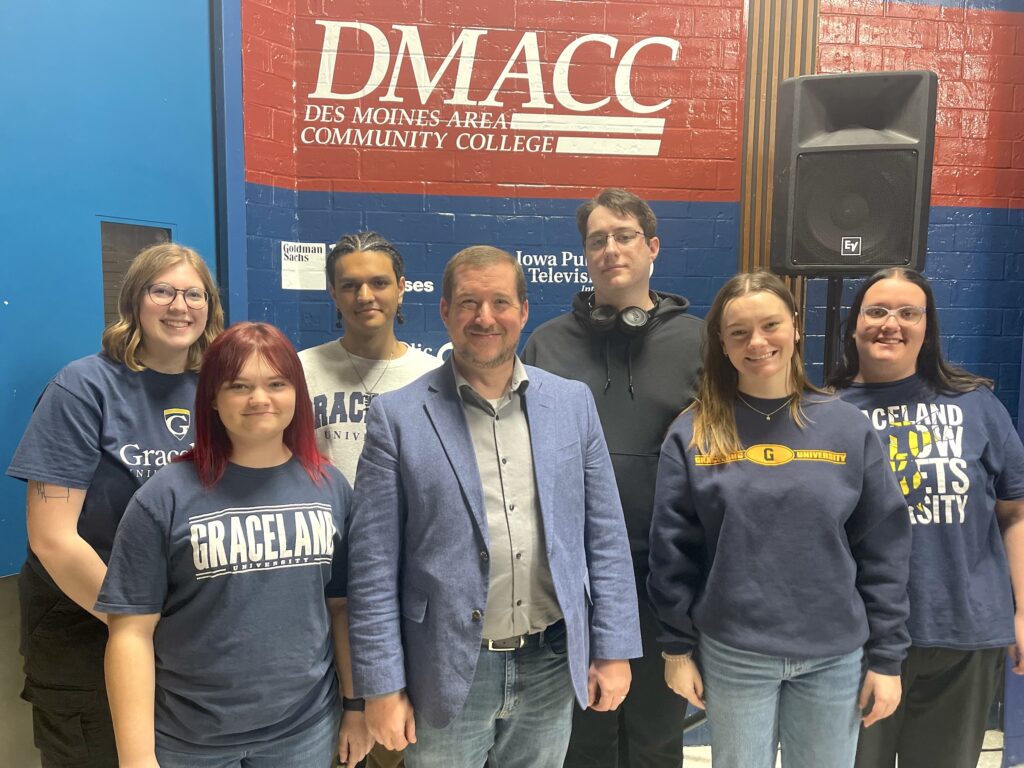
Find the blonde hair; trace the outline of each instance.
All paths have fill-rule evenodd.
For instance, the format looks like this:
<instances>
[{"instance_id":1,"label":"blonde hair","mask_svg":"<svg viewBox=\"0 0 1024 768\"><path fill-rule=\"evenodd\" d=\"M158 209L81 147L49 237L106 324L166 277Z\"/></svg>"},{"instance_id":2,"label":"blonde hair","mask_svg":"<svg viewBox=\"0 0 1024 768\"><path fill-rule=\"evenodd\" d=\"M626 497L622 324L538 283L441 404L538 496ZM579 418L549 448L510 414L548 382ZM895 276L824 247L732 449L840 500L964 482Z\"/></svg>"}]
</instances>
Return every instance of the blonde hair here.
<instances>
[{"instance_id":1,"label":"blonde hair","mask_svg":"<svg viewBox=\"0 0 1024 768\"><path fill-rule=\"evenodd\" d=\"M703 372L696 400L685 410L693 412L693 436L689 445L712 458L719 460L744 449L737 432L734 408L738 386L738 373L726 354L721 334L722 319L728 303L741 296L763 292L774 294L783 302L795 322L797 311L794 297L781 279L769 272L758 271L739 273L726 282L716 296L705 320L706 336L703 347ZM802 428L806 425L802 409L804 393L826 393L809 382L805 374L798 340L795 344L790 364L789 383L794 395L789 407L794 422Z\"/></svg>"},{"instance_id":2,"label":"blonde hair","mask_svg":"<svg viewBox=\"0 0 1024 768\"><path fill-rule=\"evenodd\" d=\"M203 334L189 348L186 366L188 370L199 370L203 354L211 342L223 329L223 312L216 283L204 261L195 250L176 243L161 243L143 249L133 260L122 283L118 300L119 317L104 330L101 341L104 354L134 371L143 371L145 367L137 353L144 342L139 317L139 307L146 294L148 285L159 275L181 264L187 264L197 272L209 297L207 321Z\"/></svg>"}]
</instances>

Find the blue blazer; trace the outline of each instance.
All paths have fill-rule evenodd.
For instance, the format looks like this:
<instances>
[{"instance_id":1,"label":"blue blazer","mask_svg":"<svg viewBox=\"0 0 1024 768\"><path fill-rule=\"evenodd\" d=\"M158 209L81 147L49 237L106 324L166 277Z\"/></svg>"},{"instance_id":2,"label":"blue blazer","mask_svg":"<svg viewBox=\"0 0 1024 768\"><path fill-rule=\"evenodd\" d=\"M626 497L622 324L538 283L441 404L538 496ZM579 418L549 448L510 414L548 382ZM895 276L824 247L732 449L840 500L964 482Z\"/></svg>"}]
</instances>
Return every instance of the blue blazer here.
<instances>
[{"instance_id":1,"label":"blue blazer","mask_svg":"<svg viewBox=\"0 0 1024 768\"><path fill-rule=\"evenodd\" d=\"M482 641L482 616L488 592L488 526L475 454L450 362L405 387L377 397L369 411L365 444L358 466L354 508L349 533L349 620L355 691L358 696L377 696L406 689L418 718L443 728L461 711L473 679ZM590 659L626 659L641 656L636 590L623 517L611 463L591 393L585 385L527 366L530 382L524 395L545 544L557 599L566 620L570 675L578 701L585 707Z\"/></svg>"}]
</instances>

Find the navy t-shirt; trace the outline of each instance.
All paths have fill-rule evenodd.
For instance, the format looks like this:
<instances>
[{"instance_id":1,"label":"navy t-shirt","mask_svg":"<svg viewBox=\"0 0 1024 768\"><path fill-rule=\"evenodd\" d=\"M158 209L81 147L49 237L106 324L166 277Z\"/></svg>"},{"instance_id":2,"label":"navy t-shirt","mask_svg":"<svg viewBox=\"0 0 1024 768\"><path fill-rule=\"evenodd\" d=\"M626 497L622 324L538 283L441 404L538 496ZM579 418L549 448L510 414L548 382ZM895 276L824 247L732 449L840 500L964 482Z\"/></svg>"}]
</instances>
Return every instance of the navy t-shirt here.
<instances>
[{"instance_id":1,"label":"navy t-shirt","mask_svg":"<svg viewBox=\"0 0 1024 768\"><path fill-rule=\"evenodd\" d=\"M800 429L784 407L769 420L765 419L785 401L746 397L761 413L737 402L735 413L739 438L745 449L716 463L689 446L693 431L693 412L685 412L672 424L661 450L651 534L649 594L663 629L658 640L672 653L691 651L701 633L738 649L773 656L809 659L844 655L864 645L872 670L897 675L909 641L905 628L910 534L898 486L886 466L878 439L854 408L833 397L807 395L804 407L806 426Z\"/></svg>"},{"instance_id":2,"label":"navy t-shirt","mask_svg":"<svg viewBox=\"0 0 1024 768\"><path fill-rule=\"evenodd\" d=\"M194 405L197 377L196 373L165 374L148 369L137 373L99 353L73 362L59 372L40 396L26 431L7 470L8 475L25 480L34 480L87 491L78 523L78 532L107 562L115 531L125 508L135 491L162 467L193 446L192 411ZM29 552L29 562L39 574L48 577L33 553Z\"/></svg>"},{"instance_id":3,"label":"navy t-shirt","mask_svg":"<svg viewBox=\"0 0 1024 768\"><path fill-rule=\"evenodd\" d=\"M260 470L229 464L221 481L211 489L202 487L191 462L176 463L157 475L131 499L119 529L95 610L115 614L162 614L154 634L156 673L155 725L158 745L195 754L208 749L261 743L297 732L323 716L338 696L326 596L346 595L346 551L342 541L351 502L351 489L339 471L329 465L321 485L314 484L297 458L279 466Z\"/></svg>"},{"instance_id":4,"label":"navy t-shirt","mask_svg":"<svg viewBox=\"0 0 1024 768\"><path fill-rule=\"evenodd\" d=\"M886 456L905 496L913 535L910 577L911 616L908 624L913 644L967 650L1003 646L1014 642L1014 605L1005 550L995 512L995 501L1024 499L1024 448L1005 408L986 386L963 394L935 394L917 375L885 384L854 384L840 392L841 397L861 409L884 442Z\"/></svg>"}]
</instances>

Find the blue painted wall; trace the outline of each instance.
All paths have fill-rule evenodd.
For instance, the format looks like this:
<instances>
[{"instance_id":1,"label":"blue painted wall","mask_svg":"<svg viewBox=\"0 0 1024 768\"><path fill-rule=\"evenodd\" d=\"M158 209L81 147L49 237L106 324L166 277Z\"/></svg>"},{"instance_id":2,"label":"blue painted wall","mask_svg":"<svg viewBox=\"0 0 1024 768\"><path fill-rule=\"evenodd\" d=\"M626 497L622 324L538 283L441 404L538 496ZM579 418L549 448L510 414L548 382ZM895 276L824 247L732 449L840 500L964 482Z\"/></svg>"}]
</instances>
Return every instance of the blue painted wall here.
<instances>
[{"instance_id":1,"label":"blue painted wall","mask_svg":"<svg viewBox=\"0 0 1024 768\"><path fill-rule=\"evenodd\" d=\"M103 326L100 237L101 218L169 226L175 239L192 246L215 263L215 224L210 33L208 4L115 0L103 3L0 3L0 46L6 63L0 83L2 168L0 195L4 264L0 293L0 344L6 359L0 370L0 466L6 469L37 397L49 378L68 361L97 351ZM5 477L0 478L0 575L16 572L24 558L24 483Z\"/></svg>"},{"instance_id":2,"label":"blue painted wall","mask_svg":"<svg viewBox=\"0 0 1024 768\"><path fill-rule=\"evenodd\" d=\"M557 254L570 250L579 257L582 245L575 224L576 200L303 192L297 193L249 183L246 188L248 229L247 248L250 317L279 325L301 349L338 337L334 307L326 291L281 290L280 240L332 243L342 233L374 228L396 243L405 258L408 281L433 281L434 292L407 293L403 306L407 322L399 331L401 339L437 350L448 338L438 314L442 269L452 254L469 245L485 243L529 254ZM654 288L685 295L693 303L692 312L704 316L719 285L735 271L739 207L733 203L687 203L662 201L651 203L659 220L661 252L655 265ZM572 296L586 285L530 282L527 269L530 318L526 331L567 310Z\"/></svg>"},{"instance_id":3,"label":"blue painted wall","mask_svg":"<svg viewBox=\"0 0 1024 768\"><path fill-rule=\"evenodd\" d=\"M403 339L437 350L448 339L437 316L441 273L447 259L464 246L484 242L515 251L546 253L581 249L573 215L579 201L536 198L480 198L437 196L298 192L251 184L246 186L249 317L275 323L301 348L338 337L334 308L326 292L281 290L280 240L332 243L340 234L365 228L376 229L396 243L406 259L408 279L435 282L434 293L408 293L404 304L408 323L399 331ZM946 358L996 382L996 392L1015 418L1020 395L1022 330L1024 326L1024 212L1018 210L932 207L930 214L929 241L925 272L934 285ZM721 283L735 272L737 261L738 205L727 203L654 202L662 250L655 266L654 287L689 297L695 313L703 317ZM821 381L826 280L811 280L808 285L806 357L813 379ZM527 333L549 318L565 311L578 285L529 284L531 311ZM848 279L844 295L847 305L859 282Z\"/></svg>"}]
</instances>

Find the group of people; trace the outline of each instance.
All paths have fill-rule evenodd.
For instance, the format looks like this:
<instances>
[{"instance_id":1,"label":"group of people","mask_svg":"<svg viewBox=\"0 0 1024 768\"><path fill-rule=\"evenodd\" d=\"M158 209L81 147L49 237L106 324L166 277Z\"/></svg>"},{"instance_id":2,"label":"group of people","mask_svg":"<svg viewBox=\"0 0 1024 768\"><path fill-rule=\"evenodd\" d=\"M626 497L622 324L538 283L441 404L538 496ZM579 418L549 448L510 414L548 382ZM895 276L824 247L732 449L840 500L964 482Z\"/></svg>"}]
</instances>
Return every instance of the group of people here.
<instances>
[{"instance_id":1,"label":"group of people","mask_svg":"<svg viewBox=\"0 0 1024 768\"><path fill-rule=\"evenodd\" d=\"M440 312L453 347L445 363L396 339L406 278L401 253L377 232L344 235L327 257L328 289L344 324L343 338L297 353L282 333L266 323L239 323L225 330L215 280L196 252L174 243L149 247L134 260L121 289L118 320L104 331L102 352L67 365L44 390L7 473L27 481L28 557L19 580L26 685L43 767L280 768L365 763L374 767L679 767L686 702L707 710L717 768L770 768L780 745L786 768L892 768L974 768L1008 648L1015 671L1024 673L1024 616L1013 600L1024 592L1024 447L989 382L943 361L934 297L925 277L906 269L886 269L863 282L850 309L832 390L814 387L804 374L796 305L784 283L768 272L742 273L725 282L703 322L689 313L686 298L650 289L660 243L651 206L629 191L609 188L578 208L577 221L593 289L578 294L569 312L540 326L516 355L529 312L525 276L513 255L489 245L464 248L444 268Z\"/></svg>"}]
</instances>

